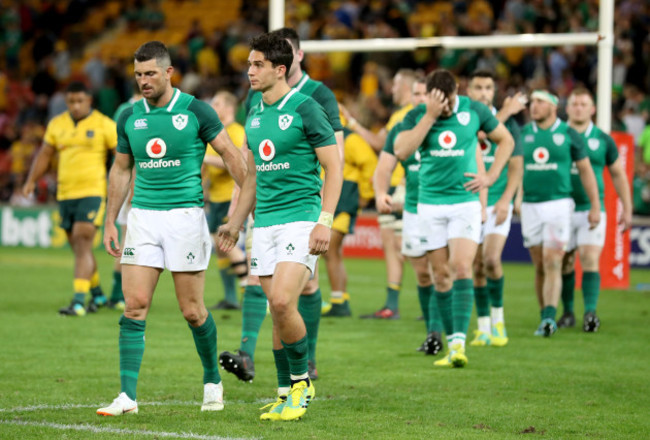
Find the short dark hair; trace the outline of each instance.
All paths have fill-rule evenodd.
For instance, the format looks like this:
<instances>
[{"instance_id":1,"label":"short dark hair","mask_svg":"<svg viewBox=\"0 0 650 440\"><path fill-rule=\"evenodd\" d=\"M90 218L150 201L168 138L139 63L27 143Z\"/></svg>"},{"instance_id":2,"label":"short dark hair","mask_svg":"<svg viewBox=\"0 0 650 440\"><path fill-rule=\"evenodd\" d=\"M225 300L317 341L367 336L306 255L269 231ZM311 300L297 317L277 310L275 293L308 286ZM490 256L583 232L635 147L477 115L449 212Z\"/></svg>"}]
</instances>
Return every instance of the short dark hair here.
<instances>
[{"instance_id":1,"label":"short dark hair","mask_svg":"<svg viewBox=\"0 0 650 440\"><path fill-rule=\"evenodd\" d=\"M293 28L284 27L273 31L269 33L281 37L281 38L289 40L296 51L300 49L300 41L299 37L297 33Z\"/></svg>"},{"instance_id":2,"label":"short dark hair","mask_svg":"<svg viewBox=\"0 0 650 440\"><path fill-rule=\"evenodd\" d=\"M485 69L477 69L470 74L468 78L469 82L475 78L489 78L493 80L494 82L496 79L495 75L492 71Z\"/></svg>"},{"instance_id":3,"label":"short dark hair","mask_svg":"<svg viewBox=\"0 0 650 440\"><path fill-rule=\"evenodd\" d=\"M428 74L426 80L427 92L431 92L431 90L436 89L440 90L448 97L457 91L457 83L455 78L451 72L447 70L443 69L437 69Z\"/></svg>"},{"instance_id":4,"label":"short dark hair","mask_svg":"<svg viewBox=\"0 0 650 440\"><path fill-rule=\"evenodd\" d=\"M82 92L86 94L90 94L90 90L89 89L85 83L81 81L71 81L67 86L65 90L65 93L78 93Z\"/></svg>"},{"instance_id":5,"label":"short dark hair","mask_svg":"<svg viewBox=\"0 0 650 440\"><path fill-rule=\"evenodd\" d=\"M266 60L270 61L273 67L284 65L286 69L285 77L287 76L293 61L293 52L291 46L286 40L286 39L272 33L267 33L256 36L250 42L251 49L262 53Z\"/></svg>"},{"instance_id":6,"label":"short dark hair","mask_svg":"<svg viewBox=\"0 0 650 440\"><path fill-rule=\"evenodd\" d=\"M139 62L143 62L155 59L158 66L161 67L167 67L171 65L171 58L168 50L164 43L157 41L150 41L143 44L136 50L134 57L135 61Z\"/></svg>"}]
</instances>

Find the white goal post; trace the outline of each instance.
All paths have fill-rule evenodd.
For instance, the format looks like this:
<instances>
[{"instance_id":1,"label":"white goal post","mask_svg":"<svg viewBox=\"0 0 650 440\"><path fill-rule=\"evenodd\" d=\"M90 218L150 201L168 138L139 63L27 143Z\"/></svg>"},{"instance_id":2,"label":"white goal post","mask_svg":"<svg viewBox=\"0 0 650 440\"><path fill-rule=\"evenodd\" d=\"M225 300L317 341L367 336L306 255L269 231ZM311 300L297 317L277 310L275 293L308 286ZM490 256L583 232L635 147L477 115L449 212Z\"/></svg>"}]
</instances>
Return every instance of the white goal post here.
<instances>
[{"instance_id":1,"label":"white goal post","mask_svg":"<svg viewBox=\"0 0 650 440\"><path fill-rule=\"evenodd\" d=\"M472 49L514 47L582 45L598 45L597 82L597 125L608 134L611 128L612 72L614 33L614 0L601 0L599 7L599 33L520 34L516 35L496 35L464 37L400 38L384 39L344 40L309 40L301 42L301 48L306 52L339 52L408 51L428 47L440 47L452 49ZM269 29L274 30L283 27L285 23L285 0L269 0Z\"/></svg>"}]
</instances>

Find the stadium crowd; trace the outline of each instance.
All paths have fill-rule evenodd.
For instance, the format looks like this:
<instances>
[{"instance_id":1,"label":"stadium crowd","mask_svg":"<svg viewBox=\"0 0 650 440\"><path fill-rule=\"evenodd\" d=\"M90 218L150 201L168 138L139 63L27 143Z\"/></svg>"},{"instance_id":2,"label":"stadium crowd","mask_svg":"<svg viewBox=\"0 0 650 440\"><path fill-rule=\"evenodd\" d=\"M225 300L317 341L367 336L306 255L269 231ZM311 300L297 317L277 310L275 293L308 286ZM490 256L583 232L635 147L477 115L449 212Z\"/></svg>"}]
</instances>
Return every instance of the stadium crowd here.
<instances>
[{"instance_id":1,"label":"stadium crowd","mask_svg":"<svg viewBox=\"0 0 650 440\"><path fill-rule=\"evenodd\" d=\"M109 116L131 96L133 89L131 59L100 50L101 42L118 34L169 28L171 19L160 6L167 2L156 0L134 0L126 2L93 2L92 8L84 1L4 1L0 14L0 201L16 204L34 203L17 195L32 158L40 146L46 123L65 109L63 90L71 80L84 80L93 90L95 108ZM375 130L384 126L392 110L390 90L396 66L413 68L427 72L439 67L448 69L459 77L461 93L465 90L468 75L477 68L493 70L498 76L496 104L512 93L550 87L559 97L561 118L570 91L581 85L595 91L597 48L567 46L554 48L520 48L473 50L422 49L414 52L352 53L309 54L303 63L310 76L327 84L361 124ZM286 23L297 30L301 39L321 39L458 36L536 32L590 32L598 29L598 0L495 1L475 0L435 1L358 1L287 2ZM636 141L635 213L650 215L650 72L645 67L650 61L650 6L643 0L624 0L616 3L613 78L613 106L612 129L631 133ZM241 5L238 19L225 26L212 27L196 19L185 29L180 44L170 45L176 70L173 81L181 90L208 101L218 89L229 89L242 101L247 92L246 61L249 39L267 28L267 2L260 0L254 7ZM52 170L39 181L36 203L52 202L57 179ZM188 3L182 0L169 0L175 4ZM243 104L237 118L243 120Z\"/></svg>"}]
</instances>

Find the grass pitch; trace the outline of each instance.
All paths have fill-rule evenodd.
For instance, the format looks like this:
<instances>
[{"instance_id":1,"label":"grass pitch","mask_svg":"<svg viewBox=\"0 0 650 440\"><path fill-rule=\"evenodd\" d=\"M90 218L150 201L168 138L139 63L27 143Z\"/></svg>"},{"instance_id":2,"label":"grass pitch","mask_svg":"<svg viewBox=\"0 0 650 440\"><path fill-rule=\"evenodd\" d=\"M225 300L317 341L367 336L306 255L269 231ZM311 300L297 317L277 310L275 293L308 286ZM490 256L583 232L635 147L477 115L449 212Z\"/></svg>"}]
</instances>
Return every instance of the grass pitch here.
<instances>
[{"instance_id":1,"label":"grass pitch","mask_svg":"<svg viewBox=\"0 0 650 440\"><path fill-rule=\"evenodd\" d=\"M533 269L526 265L506 265L505 315L510 342L506 348L468 348L469 365L463 369L435 369L432 364L436 358L415 352L425 337L424 324L415 319L420 315L412 270L407 269L400 301L401 320L388 322L362 321L357 316L380 308L385 298L384 264L380 261L347 260L354 318L321 320L318 356L317 396L301 422L260 423L258 408L273 400L276 383L270 340L270 317L264 322L256 356L256 378L253 384L243 383L228 373L223 374L226 408L220 413L200 413L202 368L190 332L177 307L169 273L163 273L147 323L146 348L138 386L139 415L113 418L95 416L95 409L111 401L119 393L117 312L106 310L81 318L58 317L57 310L69 302L72 277L71 251L0 248L0 335L0 438L5 439L113 439L117 438L274 439L371 439L420 438L471 439L550 438L645 439L650 437L650 377L649 322L650 292L603 291L599 303L600 333L588 334L581 332L582 294L576 293L577 329L561 330L549 340L532 336L540 320L533 289ZM240 335L241 312L216 312L219 351L237 349ZM213 266L207 276L206 302L209 306L222 297L218 272ZM104 252L97 251L105 293L110 291L112 260ZM648 279L647 271L632 271L632 286ZM329 291L326 276L321 265L322 290Z\"/></svg>"}]
</instances>

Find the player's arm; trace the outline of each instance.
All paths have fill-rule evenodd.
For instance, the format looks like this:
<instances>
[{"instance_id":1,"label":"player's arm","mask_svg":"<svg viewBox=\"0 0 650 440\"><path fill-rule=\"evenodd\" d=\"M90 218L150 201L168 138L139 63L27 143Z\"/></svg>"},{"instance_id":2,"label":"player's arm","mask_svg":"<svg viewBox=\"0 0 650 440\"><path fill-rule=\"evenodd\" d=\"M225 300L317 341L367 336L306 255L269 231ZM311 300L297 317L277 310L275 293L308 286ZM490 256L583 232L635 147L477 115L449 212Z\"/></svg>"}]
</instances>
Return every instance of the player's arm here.
<instances>
[{"instance_id":1,"label":"player's arm","mask_svg":"<svg viewBox=\"0 0 650 440\"><path fill-rule=\"evenodd\" d=\"M317 157L324 171L322 204L321 213L317 224L311 232L309 241L311 254L318 255L325 253L329 247L333 217L341 192L343 177L338 148L334 144L314 149Z\"/></svg>"},{"instance_id":2,"label":"player's arm","mask_svg":"<svg viewBox=\"0 0 650 440\"><path fill-rule=\"evenodd\" d=\"M445 107L449 105L448 99L443 92L437 89L433 89L427 96L426 105L426 110L420 120L416 124L414 120L415 116L414 110L408 113L403 121L405 129L398 134L394 143L394 152L398 160L405 160L418 149Z\"/></svg>"},{"instance_id":3,"label":"player's arm","mask_svg":"<svg viewBox=\"0 0 650 440\"><path fill-rule=\"evenodd\" d=\"M488 188L486 187L479 190L479 199L481 206L481 217L483 223L487 221L487 214L488 192ZM477 171L479 175L484 175L486 172L485 166L480 148L477 147L475 154L476 155Z\"/></svg>"},{"instance_id":4,"label":"player's arm","mask_svg":"<svg viewBox=\"0 0 650 440\"><path fill-rule=\"evenodd\" d=\"M109 177L106 214L103 243L107 252L114 257L119 257L121 253L120 244L117 230L115 223L120 209L131 187L132 171L134 163L133 156L127 153L122 153L118 151L110 171Z\"/></svg>"},{"instance_id":5,"label":"player's arm","mask_svg":"<svg viewBox=\"0 0 650 440\"><path fill-rule=\"evenodd\" d=\"M526 95L518 91L514 96L510 97L506 97L501 108L496 115L496 118L501 122L505 124L508 119L524 110L528 101Z\"/></svg>"},{"instance_id":6,"label":"player's arm","mask_svg":"<svg viewBox=\"0 0 650 440\"><path fill-rule=\"evenodd\" d=\"M398 163L397 158L393 155L383 150L379 155L379 159L373 177L373 184L377 209L380 213L387 214L392 213L392 198L388 193L390 186L390 182L392 174Z\"/></svg>"},{"instance_id":7,"label":"player's arm","mask_svg":"<svg viewBox=\"0 0 650 440\"><path fill-rule=\"evenodd\" d=\"M236 205L226 224L219 227L218 232L218 242L220 249L224 252L229 252L236 245L242 225L253 208L256 200L256 169L253 156L244 143L241 153L237 150L239 154L246 154L246 159L248 172L239 191L236 196Z\"/></svg>"},{"instance_id":8,"label":"player's arm","mask_svg":"<svg viewBox=\"0 0 650 440\"><path fill-rule=\"evenodd\" d=\"M339 103L339 107L343 115L347 121L347 127L354 132L360 135L372 148L376 153L380 152L384 146L387 134L387 132L384 127L377 133L374 132L364 127L355 119L344 105Z\"/></svg>"},{"instance_id":9,"label":"player's arm","mask_svg":"<svg viewBox=\"0 0 650 440\"><path fill-rule=\"evenodd\" d=\"M345 160L345 149L344 145L345 141L344 138L344 134L342 130L338 131L336 131L335 134L336 143L339 154L341 166L343 168Z\"/></svg>"},{"instance_id":10,"label":"player's arm","mask_svg":"<svg viewBox=\"0 0 650 440\"><path fill-rule=\"evenodd\" d=\"M473 178L464 185L466 189L475 192L479 191L484 187L489 187L497 180L507 162L510 158L514 149L514 141L512 136L503 123L499 122L497 126L491 131L487 133L488 138L497 145L494 157L494 161L488 172L483 175L475 175L471 173L465 173L465 176Z\"/></svg>"},{"instance_id":11,"label":"player's arm","mask_svg":"<svg viewBox=\"0 0 650 440\"><path fill-rule=\"evenodd\" d=\"M221 169L226 169L226 166L221 156L211 155L206 154L204 157L203 163L206 165L212 166Z\"/></svg>"},{"instance_id":12,"label":"player's arm","mask_svg":"<svg viewBox=\"0 0 650 440\"><path fill-rule=\"evenodd\" d=\"M615 190L622 202L623 206L623 212L621 217L619 223L624 231L630 228L632 224L632 205L629 182L627 176L620 159L616 159L608 168L609 168L610 173Z\"/></svg>"},{"instance_id":13,"label":"player's arm","mask_svg":"<svg viewBox=\"0 0 650 440\"><path fill-rule=\"evenodd\" d=\"M520 188L523 175L523 156L512 156L508 162L507 181L506 187L501 197L494 205L494 210L496 217L496 224L497 226L503 223L507 218L510 203L515 198L518 188Z\"/></svg>"},{"instance_id":14,"label":"player's arm","mask_svg":"<svg viewBox=\"0 0 650 440\"><path fill-rule=\"evenodd\" d=\"M220 155L226 168L237 184L242 188L245 178L246 180L247 165L241 152L233 143L226 131L227 130L221 130L217 136L212 140L209 143L214 150Z\"/></svg>"},{"instance_id":15,"label":"player's arm","mask_svg":"<svg viewBox=\"0 0 650 440\"><path fill-rule=\"evenodd\" d=\"M48 170L52 158L56 151L55 147L47 142L43 142L42 146L34 160L22 189L23 195L26 197L30 197L34 190L36 181Z\"/></svg>"},{"instance_id":16,"label":"player's arm","mask_svg":"<svg viewBox=\"0 0 650 440\"><path fill-rule=\"evenodd\" d=\"M590 229L594 229L600 221L600 206L599 193L595 176L588 157L575 161L583 187L589 199L591 207L588 216L588 220L590 225Z\"/></svg>"}]
</instances>

